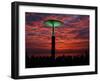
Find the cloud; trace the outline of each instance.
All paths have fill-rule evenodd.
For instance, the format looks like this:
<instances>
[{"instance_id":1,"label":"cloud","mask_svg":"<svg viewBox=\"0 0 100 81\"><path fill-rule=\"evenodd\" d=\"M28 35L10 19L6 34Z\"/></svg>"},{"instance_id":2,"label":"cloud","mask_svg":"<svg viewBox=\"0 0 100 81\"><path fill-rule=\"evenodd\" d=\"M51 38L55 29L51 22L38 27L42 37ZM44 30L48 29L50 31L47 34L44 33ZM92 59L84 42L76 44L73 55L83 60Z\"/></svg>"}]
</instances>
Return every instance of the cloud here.
<instances>
[{"instance_id":1,"label":"cloud","mask_svg":"<svg viewBox=\"0 0 100 81\"><path fill-rule=\"evenodd\" d=\"M44 27L46 26L42 23L46 20L49 19L55 19L59 20L64 23L63 24L61 27L55 28L56 44L56 49L57 51L62 50L64 51L69 49L71 50L75 50L88 49L89 47L89 16L87 15L81 15L65 14L53 14L35 13L27 12L26 15L25 32L26 48L31 51L35 49L35 50L39 50L39 52L41 52L45 53L42 51L51 50L51 32L52 28L48 27Z\"/></svg>"}]
</instances>

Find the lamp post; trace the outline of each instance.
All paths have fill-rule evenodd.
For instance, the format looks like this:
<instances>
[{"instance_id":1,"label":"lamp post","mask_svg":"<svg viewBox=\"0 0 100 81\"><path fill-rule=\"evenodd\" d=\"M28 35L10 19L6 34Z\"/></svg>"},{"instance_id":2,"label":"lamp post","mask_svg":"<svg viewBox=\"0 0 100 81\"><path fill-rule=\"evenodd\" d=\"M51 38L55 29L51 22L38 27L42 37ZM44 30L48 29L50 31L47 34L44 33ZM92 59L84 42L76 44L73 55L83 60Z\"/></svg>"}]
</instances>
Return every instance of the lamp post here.
<instances>
[{"instance_id":1,"label":"lamp post","mask_svg":"<svg viewBox=\"0 0 100 81\"><path fill-rule=\"evenodd\" d=\"M55 28L60 27L62 24L62 22L58 20L48 20L43 23L47 26L45 27L52 27L52 43L51 52L51 56L54 60L55 58Z\"/></svg>"}]
</instances>

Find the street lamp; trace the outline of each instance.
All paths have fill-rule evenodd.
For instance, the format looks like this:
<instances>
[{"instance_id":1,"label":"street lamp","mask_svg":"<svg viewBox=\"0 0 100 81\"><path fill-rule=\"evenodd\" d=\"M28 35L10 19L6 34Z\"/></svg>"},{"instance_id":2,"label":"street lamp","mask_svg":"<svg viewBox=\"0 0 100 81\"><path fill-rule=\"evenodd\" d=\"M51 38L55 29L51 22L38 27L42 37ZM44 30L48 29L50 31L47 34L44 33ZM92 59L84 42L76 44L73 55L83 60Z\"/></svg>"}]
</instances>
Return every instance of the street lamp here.
<instances>
[{"instance_id":1,"label":"street lamp","mask_svg":"<svg viewBox=\"0 0 100 81\"><path fill-rule=\"evenodd\" d=\"M63 23L61 21L57 20L46 20L44 23L46 27L52 27L52 43L51 54L52 54L51 56L54 60L55 58L55 28L60 27Z\"/></svg>"}]
</instances>

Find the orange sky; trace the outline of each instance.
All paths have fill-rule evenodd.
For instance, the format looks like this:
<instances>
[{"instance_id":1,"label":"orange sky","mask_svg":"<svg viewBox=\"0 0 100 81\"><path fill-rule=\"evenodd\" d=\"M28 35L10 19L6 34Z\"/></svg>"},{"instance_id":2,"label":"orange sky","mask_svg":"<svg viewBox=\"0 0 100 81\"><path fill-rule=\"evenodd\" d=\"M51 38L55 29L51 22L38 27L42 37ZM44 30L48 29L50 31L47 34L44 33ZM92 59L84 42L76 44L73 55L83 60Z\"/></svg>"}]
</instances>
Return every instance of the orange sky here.
<instances>
[{"instance_id":1,"label":"orange sky","mask_svg":"<svg viewBox=\"0 0 100 81\"><path fill-rule=\"evenodd\" d=\"M32 55L37 55L34 53L34 49L38 51L45 53L45 50L48 55L49 54L51 49L51 29L49 26L48 28L44 26L43 22L48 19L56 19L62 21L64 24L60 27L55 29L56 45L56 51L59 51L60 49L61 52L66 51L70 49L71 50L79 50L79 51L83 49L84 49L84 50L89 48L89 16L87 15L78 15L62 14L50 14L34 13L26 13L26 24L25 28L26 28L25 32L26 42L26 48L28 52L29 50L29 53L34 54ZM30 51L31 50L31 53ZM43 51L44 49L44 52ZM48 53L47 52L48 50Z\"/></svg>"}]
</instances>

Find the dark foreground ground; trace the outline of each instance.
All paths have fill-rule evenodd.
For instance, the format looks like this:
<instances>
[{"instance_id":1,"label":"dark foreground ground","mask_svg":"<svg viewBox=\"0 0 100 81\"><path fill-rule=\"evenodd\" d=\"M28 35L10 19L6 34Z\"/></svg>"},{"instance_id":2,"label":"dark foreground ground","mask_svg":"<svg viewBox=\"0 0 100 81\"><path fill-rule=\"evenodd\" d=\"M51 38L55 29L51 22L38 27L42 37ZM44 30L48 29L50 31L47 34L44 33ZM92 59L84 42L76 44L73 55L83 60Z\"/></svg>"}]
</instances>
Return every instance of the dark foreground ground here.
<instances>
[{"instance_id":1,"label":"dark foreground ground","mask_svg":"<svg viewBox=\"0 0 100 81\"><path fill-rule=\"evenodd\" d=\"M71 66L84 65L89 65L89 55L88 55L82 56L84 55L80 56L72 56L74 57L70 56L63 56L55 58L55 59L51 57L33 57L29 58L26 54L26 63L25 67L28 68L42 67L50 67L63 66Z\"/></svg>"}]
</instances>

